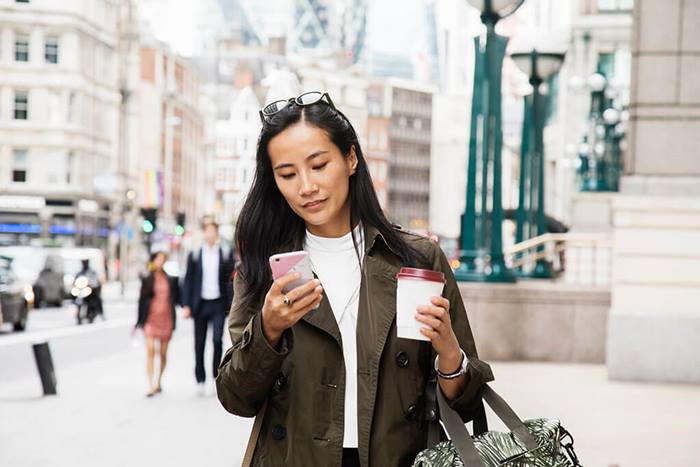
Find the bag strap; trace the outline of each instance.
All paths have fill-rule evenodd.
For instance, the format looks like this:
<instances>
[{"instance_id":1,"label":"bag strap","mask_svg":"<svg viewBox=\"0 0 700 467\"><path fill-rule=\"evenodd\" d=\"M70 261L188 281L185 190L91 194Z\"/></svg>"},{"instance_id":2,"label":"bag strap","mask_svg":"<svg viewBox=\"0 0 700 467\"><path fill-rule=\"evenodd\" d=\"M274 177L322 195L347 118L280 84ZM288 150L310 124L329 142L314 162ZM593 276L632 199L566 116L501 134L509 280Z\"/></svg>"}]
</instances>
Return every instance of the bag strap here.
<instances>
[{"instance_id":1,"label":"bag strap","mask_svg":"<svg viewBox=\"0 0 700 467\"><path fill-rule=\"evenodd\" d=\"M425 418L428 422L428 427L427 446L432 447L440 442L440 420L437 416L437 411L438 405L436 392L437 384L437 375L433 363L436 354L430 343L426 342L423 349L424 353L424 364L428 371L427 383L425 389ZM477 436L487 432L488 426L485 409L481 396L479 396L478 405L474 413L473 422L474 435Z\"/></svg>"},{"instance_id":2,"label":"bag strap","mask_svg":"<svg viewBox=\"0 0 700 467\"><path fill-rule=\"evenodd\" d=\"M528 449L535 449L539 446L522 421L518 416L502 397L493 390L489 385L485 385L483 397L494 412L515 435L525 444Z\"/></svg>"},{"instance_id":3,"label":"bag strap","mask_svg":"<svg viewBox=\"0 0 700 467\"><path fill-rule=\"evenodd\" d=\"M459 414L450 407L438 386L436 390L438 403L440 410L440 417L457 451L467 467L483 466L482 462L471 437ZM489 386L485 384L482 396L495 413L529 450L537 449L538 445L521 420L504 400Z\"/></svg>"},{"instance_id":4,"label":"bag strap","mask_svg":"<svg viewBox=\"0 0 700 467\"><path fill-rule=\"evenodd\" d=\"M266 400L256 417L254 423L248 442L241 467L251 467L254 453L261 430L264 417L267 409L268 401Z\"/></svg>"},{"instance_id":5,"label":"bag strap","mask_svg":"<svg viewBox=\"0 0 700 467\"><path fill-rule=\"evenodd\" d=\"M438 387L436 391L438 403L440 410L440 418L453 444L460 456L466 467L483 467L483 464L470 435L467 429L458 413L450 407L441 391Z\"/></svg>"},{"instance_id":6,"label":"bag strap","mask_svg":"<svg viewBox=\"0 0 700 467\"><path fill-rule=\"evenodd\" d=\"M428 422L428 432L427 443L428 447L432 447L436 445L440 442L440 422L437 416L437 406L436 389L437 385L435 379L431 378L428 382L425 390L426 394L425 409L425 417Z\"/></svg>"}]
</instances>

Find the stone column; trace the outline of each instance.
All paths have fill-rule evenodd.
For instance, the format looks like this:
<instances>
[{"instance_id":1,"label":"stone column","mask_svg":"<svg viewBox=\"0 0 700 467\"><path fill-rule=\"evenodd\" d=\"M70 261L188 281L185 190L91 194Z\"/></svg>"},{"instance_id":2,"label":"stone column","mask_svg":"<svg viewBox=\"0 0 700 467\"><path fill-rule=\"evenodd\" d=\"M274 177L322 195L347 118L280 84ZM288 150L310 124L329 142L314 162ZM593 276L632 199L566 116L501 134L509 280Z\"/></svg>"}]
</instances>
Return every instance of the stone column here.
<instances>
[{"instance_id":1,"label":"stone column","mask_svg":"<svg viewBox=\"0 0 700 467\"><path fill-rule=\"evenodd\" d=\"M700 383L700 26L700 0L635 0L632 63L629 146L620 193L612 203L614 241L612 298L608 330L607 361L610 379L687 382Z\"/></svg>"}]
</instances>

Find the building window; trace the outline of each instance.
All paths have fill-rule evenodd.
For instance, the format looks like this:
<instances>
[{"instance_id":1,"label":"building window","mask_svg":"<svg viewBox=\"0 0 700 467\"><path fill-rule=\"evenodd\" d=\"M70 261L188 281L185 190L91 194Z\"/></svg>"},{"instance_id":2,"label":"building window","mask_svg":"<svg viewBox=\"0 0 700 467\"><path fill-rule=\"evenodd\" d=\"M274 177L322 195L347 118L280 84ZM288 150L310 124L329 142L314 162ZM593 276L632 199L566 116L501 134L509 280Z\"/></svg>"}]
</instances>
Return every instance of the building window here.
<instances>
[{"instance_id":1,"label":"building window","mask_svg":"<svg viewBox=\"0 0 700 467\"><path fill-rule=\"evenodd\" d=\"M597 0L598 12L628 12L632 10L634 6L634 0Z\"/></svg>"},{"instance_id":2,"label":"building window","mask_svg":"<svg viewBox=\"0 0 700 467\"><path fill-rule=\"evenodd\" d=\"M68 153L66 167L65 182L69 185L73 183L73 179L72 175L73 171L75 157L75 153L72 151Z\"/></svg>"},{"instance_id":3,"label":"building window","mask_svg":"<svg viewBox=\"0 0 700 467\"><path fill-rule=\"evenodd\" d=\"M67 123L74 123L76 115L77 97L75 92L70 92L68 100L67 115Z\"/></svg>"},{"instance_id":4,"label":"building window","mask_svg":"<svg viewBox=\"0 0 700 467\"><path fill-rule=\"evenodd\" d=\"M28 120L28 93L25 91L15 91L15 97L14 120Z\"/></svg>"},{"instance_id":5,"label":"building window","mask_svg":"<svg viewBox=\"0 0 700 467\"><path fill-rule=\"evenodd\" d=\"M12 177L12 181L16 183L26 183L27 179L27 149L15 149L13 152L13 160Z\"/></svg>"},{"instance_id":6,"label":"building window","mask_svg":"<svg viewBox=\"0 0 700 467\"><path fill-rule=\"evenodd\" d=\"M380 167L379 174L379 179L383 181L385 181L387 177L387 165L386 163L382 163L378 166Z\"/></svg>"},{"instance_id":7,"label":"building window","mask_svg":"<svg viewBox=\"0 0 700 467\"><path fill-rule=\"evenodd\" d=\"M599 53L598 60L598 68L609 80L615 77L615 53Z\"/></svg>"},{"instance_id":8,"label":"building window","mask_svg":"<svg viewBox=\"0 0 700 467\"><path fill-rule=\"evenodd\" d=\"M18 34L15 39L15 61L20 62L29 62L29 36L25 35Z\"/></svg>"},{"instance_id":9,"label":"building window","mask_svg":"<svg viewBox=\"0 0 700 467\"><path fill-rule=\"evenodd\" d=\"M58 64L58 38L54 37L47 37L45 43L45 59L47 63Z\"/></svg>"}]
</instances>

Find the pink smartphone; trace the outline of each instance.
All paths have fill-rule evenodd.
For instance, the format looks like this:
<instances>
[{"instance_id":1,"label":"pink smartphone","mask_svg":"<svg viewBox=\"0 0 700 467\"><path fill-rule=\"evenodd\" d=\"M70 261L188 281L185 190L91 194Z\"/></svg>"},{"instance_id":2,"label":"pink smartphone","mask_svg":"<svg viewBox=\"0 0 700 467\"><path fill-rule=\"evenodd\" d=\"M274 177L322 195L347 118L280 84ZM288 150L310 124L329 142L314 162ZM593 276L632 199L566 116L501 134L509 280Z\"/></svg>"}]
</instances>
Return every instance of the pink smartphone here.
<instances>
[{"instance_id":1,"label":"pink smartphone","mask_svg":"<svg viewBox=\"0 0 700 467\"><path fill-rule=\"evenodd\" d=\"M282 292L286 293L297 287L305 284L309 281L314 279L310 259L306 251L297 251L273 255L269 258L270 266L272 271L273 279L275 280L289 273L296 272L301 273L301 278L289 284Z\"/></svg>"}]
</instances>

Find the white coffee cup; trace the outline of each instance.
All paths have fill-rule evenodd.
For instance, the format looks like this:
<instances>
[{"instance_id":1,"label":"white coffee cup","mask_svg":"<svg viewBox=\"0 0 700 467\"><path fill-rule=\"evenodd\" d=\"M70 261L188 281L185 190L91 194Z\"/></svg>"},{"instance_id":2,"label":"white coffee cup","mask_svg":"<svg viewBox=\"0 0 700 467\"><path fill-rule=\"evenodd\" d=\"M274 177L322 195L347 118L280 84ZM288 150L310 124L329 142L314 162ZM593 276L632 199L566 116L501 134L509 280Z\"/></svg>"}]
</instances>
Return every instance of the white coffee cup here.
<instances>
[{"instance_id":1,"label":"white coffee cup","mask_svg":"<svg viewBox=\"0 0 700 467\"><path fill-rule=\"evenodd\" d=\"M441 296L445 281L444 273L430 270L411 268L402 268L397 276L397 300L396 304L397 320L397 337L402 338L429 341L429 338L420 333L422 327L431 328L415 319L417 308L422 305L431 305L431 298L435 296Z\"/></svg>"}]
</instances>

